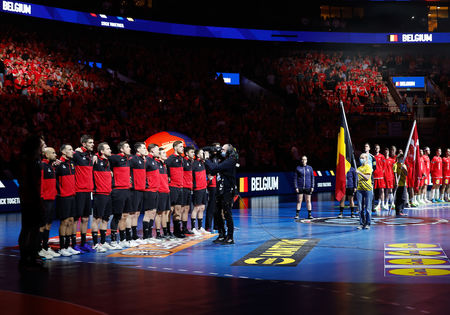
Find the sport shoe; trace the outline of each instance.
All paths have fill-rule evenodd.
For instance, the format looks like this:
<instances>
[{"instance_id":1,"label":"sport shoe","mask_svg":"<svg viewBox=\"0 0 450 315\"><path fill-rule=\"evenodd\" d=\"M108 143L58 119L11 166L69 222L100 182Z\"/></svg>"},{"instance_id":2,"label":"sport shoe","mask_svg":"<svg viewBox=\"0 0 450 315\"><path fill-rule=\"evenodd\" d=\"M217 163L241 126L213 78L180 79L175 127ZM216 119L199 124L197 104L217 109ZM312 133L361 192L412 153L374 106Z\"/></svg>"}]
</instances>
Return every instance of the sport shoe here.
<instances>
[{"instance_id":1,"label":"sport shoe","mask_svg":"<svg viewBox=\"0 0 450 315\"><path fill-rule=\"evenodd\" d=\"M97 251L95 252L105 252L108 250L99 243L95 245L93 249Z\"/></svg>"},{"instance_id":2,"label":"sport shoe","mask_svg":"<svg viewBox=\"0 0 450 315\"><path fill-rule=\"evenodd\" d=\"M139 245L147 244L147 242L145 240L141 239L137 239L133 241Z\"/></svg>"},{"instance_id":3,"label":"sport shoe","mask_svg":"<svg viewBox=\"0 0 450 315\"><path fill-rule=\"evenodd\" d=\"M76 245L71 249L79 252L77 253L79 254L81 253L82 254L86 253L86 251L82 249L83 248L79 245ZM71 248L70 246L69 248Z\"/></svg>"},{"instance_id":4,"label":"sport shoe","mask_svg":"<svg viewBox=\"0 0 450 315\"><path fill-rule=\"evenodd\" d=\"M201 233L195 228L193 228L192 231L195 236L201 236Z\"/></svg>"},{"instance_id":5,"label":"sport shoe","mask_svg":"<svg viewBox=\"0 0 450 315\"><path fill-rule=\"evenodd\" d=\"M76 255L80 254L81 252L75 249L70 246L66 249L66 250L71 253L71 254Z\"/></svg>"},{"instance_id":6,"label":"sport shoe","mask_svg":"<svg viewBox=\"0 0 450 315\"><path fill-rule=\"evenodd\" d=\"M136 247L140 245L137 241L136 243L136 240L133 240L129 241L129 247Z\"/></svg>"},{"instance_id":7,"label":"sport shoe","mask_svg":"<svg viewBox=\"0 0 450 315\"><path fill-rule=\"evenodd\" d=\"M343 218L343 214L341 212L338 216L338 218Z\"/></svg>"},{"instance_id":8,"label":"sport shoe","mask_svg":"<svg viewBox=\"0 0 450 315\"><path fill-rule=\"evenodd\" d=\"M374 209L374 211L380 211L381 210L381 206L379 203Z\"/></svg>"},{"instance_id":9,"label":"sport shoe","mask_svg":"<svg viewBox=\"0 0 450 315\"><path fill-rule=\"evenodd\" d=\"M204 235L208 235L212 233L208 231L206 231L202 226L199 231L200 233Z\"/></svg>"},{"instance_id":10,"label":"sport shoe","mask_svg":"<svg viewBox=\"0 0 450 315\"><path fill-rule=\"evenodd\" d=\"M128 248L130 247L130 243L128 241L124 240L122 241L120 241L119 244L122 248Z\"/></svg>"},{"instance_id":11,"label":"sport shoe","mask_svg":"<svg viewBox=\"0 0 450 315\"><path fill-rule=\"evenodd\" d=\"M431 201L432 203L436 203L438 201L436 199L432 199Z\"/></svg>"},{"instance_id":12,"label":"sport shoe","mask_svg":"<svg viewBox=\"0 0 450 315\"><path fill-rule=\"evenodd\" d=\"M224 236L220 236L214 240L213 243L220 244L225 240L225 237Z\"/></svg>"},{"instance_id":13,"label":"sport shoe","mask_svg":"<svg viewBox=\"0 0 450 315\"><path fill-rule=\"evenodd\" d=\"M85 252L95 252L95 250L87 243L86 243L81 247L79 248L81 249Z\"/></svg>"},{"instance_id":14,"label":"sport shoe","mask_svg":"<svg viewBox=\"0 0 450 315\"><path fill-rule=\"evenodd\" d=\"M359 230L363 229L363 227L364 226L360 225L356 228Z\"/></svg>"},{"instance_id":15,"label":"sport shoe","mask_svg":"<svg viewBox=\"0 0 450 315\"><path fill-rule=\"evenodd\" d=\"M51 254L53 257L60 257L61 255L53 250L53 249L49 247L47 251L47 253Z\"/></svg>"},{"instance_id":16,"label":"sport shoe","mask_svg":"<svg viewBox=\"0 0 450 315\"><path fill-rule=\"evenodd\" d=\"M234 238L227 238L220 244L223 245L230 245L235 243L233 239Z\"/></svg>"},{"instance_id":17,"label":"sport shoe","mask_svg":"<svg viewBox=\"0 0 450 315\"><path fill-rule=\"evenodd\" d=\"M369 227L371 226L367 225L363 227L365 228L364 229L368 230L371 228Z\"/></svg>"},{"instance_id":18,"label":"sport shoe","mask_svg":"<svg viewBox=\"0 0 450 315\"><path fill-rule=\"evenodd\" d=\"M41 257L46 259L47 260L51 260L53 257L53 255L49 254L46 250L42 249L41 249L38 254Z\"/></svg>"},{"instance_id":19,"label":"sport shoe","mask_svg":"<svg viewBox=\"0 0 450 315\"><path fill-rule=\"evenodd\" d=\"M120 250L124 248L120 245L120 244L115 241L113 242L111 242L110 245L111 246L113 250Z\"/></svg>"},{"instance_id":20,"label":"sport shoe","mask_svg":"<svg viewBox=\"0 0 450 315\"><path fill-rule=\"evenodd\" d=\"M351 218L355 218L356 217L354 213L351 213Z\"/></svg>"},{"instance_id":21,"label":"sport shoe","mask_svg":"<svg viewBox=\"0 0 450 315\"><path fill-rule=\"evenodd\" d=\"M439 198L438 197L437 202L441 203L445 202L441 199Z\"/></svg>"},{"instance_id":22,"label":"sport shoe","mask_svg":"<svg viewBox=\"0 0 450 315\"><path fill-rule=\"evenodd\" d=\"M386 210L385 211L389 210L389 206L387 205L383 205L382 208L382 210Z\"/></svg>"},{"instance_id":23,"label":"sport shoe","mask_svg":"<svg viewBox=\"0 0 450 315\"><path fill-rule=\"evenodd\" d=\"M299 220L299 215L297 215L293 218L297 220L298 218Z\"/></svg>"},{"instance_id":24,"label":"sport shoe","mask_svg":"<svg viewBox=\"0 0 450 315\"><path fill-rule=\"evenodd\" d=\"M309 213L307 219L313 219L314 217L310 214Z\"/></svg>"},{"instance_id":25,"label":"sport shoe","mask_svg":"<svg viewBox=\"0 0 450 315\"><path fill-rule=\"evenodd\" d=\"M107 250L111 250L114 249L111 245L105 242L106 243L102 243L101 246Z\"/></svg>"},{"instance_id":26,"label":"sport shoe","mask_svg":"<svg viewBox=\"0 0 450 315\"><path fill-rule=\"evenodd\" d=\"M67 250L68 249L63 248L62 250L61 248L59 252L61 256L65 257L69 257L73 255L72 253Z\"/></svg>"}]
</instances>

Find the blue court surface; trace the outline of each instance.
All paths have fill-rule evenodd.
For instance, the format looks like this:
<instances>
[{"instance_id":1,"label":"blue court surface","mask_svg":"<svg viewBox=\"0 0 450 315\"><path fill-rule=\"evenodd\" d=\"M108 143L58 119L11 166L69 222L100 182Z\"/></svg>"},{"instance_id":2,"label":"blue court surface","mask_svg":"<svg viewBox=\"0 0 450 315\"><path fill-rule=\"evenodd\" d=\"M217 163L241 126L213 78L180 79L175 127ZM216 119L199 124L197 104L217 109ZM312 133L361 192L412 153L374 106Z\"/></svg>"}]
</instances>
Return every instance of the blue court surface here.
<instances>
[{"instance_id":1,"label":"blue court surface","mask_svg":"<svg viewBox=\"0 0 450 315\"><path fill-rule=\"evenodd\" d=\"M357 219L351 219L348 207L344 211L344 218L338 219L339 208L337 202L332 201L332 194L324 193L313 196L313 220L302 220L306 217L305 204L300 212L301 220L295 221L295 200L293 196L273 196L244 199L237 203L233 214L236 228L234 245L217 245L212 243L215 237L192 237L182 240L165 241L124 250L101 253L90 253L63 258L55 258L47 263L66 262L109 264L117 264L124 267L149 270L161 272L221 277L318 282L387 283L450 283L450 265L448 257L450 250L449 214L450 203L433 204L407 210L408 217L395 218L384 211L373 216L371 230L357 230ZM20 226L20 213L0 215L0 243L2 255L19 255L16 247ZM57 224L53 225L50 237L57 237ZM58 239L53 239L55 246Z\"/></svg>"}]
</instances>

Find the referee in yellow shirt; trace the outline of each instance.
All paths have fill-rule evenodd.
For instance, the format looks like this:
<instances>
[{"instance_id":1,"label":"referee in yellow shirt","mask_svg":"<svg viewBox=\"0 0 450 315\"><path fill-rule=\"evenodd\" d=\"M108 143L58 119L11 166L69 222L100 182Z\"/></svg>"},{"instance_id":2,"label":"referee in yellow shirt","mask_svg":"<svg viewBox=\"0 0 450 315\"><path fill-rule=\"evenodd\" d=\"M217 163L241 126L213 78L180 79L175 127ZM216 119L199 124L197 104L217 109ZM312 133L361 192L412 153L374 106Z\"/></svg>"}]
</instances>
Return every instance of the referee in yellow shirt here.
<instances>
[{"instance_id":1,"label":"referee in yellow shirt","mask_svg":"<svg viewBox=\"0 0 450 315\"><path fill-rule=\"evenodd\" d=\"M369 157L367 153L360 154L360 161L361 165L356 172L358 176L358 184L356 193L356 197L358 202L358 206L360 218L360 226L358 226L358 229L370 229L371 219L371 212L373 196L373 189L371 176L373 171L371 165L367 162L369 161Z\"/></svg>"},{"instance_id":2,"label":"referee in yellow shirt","mask_svg":"<svg viewBox=\"0 0 450 315\"><path fill-rule=\"evenodd\" d=\"M407 197L406 180L408 174L407 167L402 161L403 161L404 154L398 154L396 163L393 165L393 169L395 176L397 188L395 198L395 208L397 216L407 216L403 212L407 201Z\"/></svg>"}]
</instances>

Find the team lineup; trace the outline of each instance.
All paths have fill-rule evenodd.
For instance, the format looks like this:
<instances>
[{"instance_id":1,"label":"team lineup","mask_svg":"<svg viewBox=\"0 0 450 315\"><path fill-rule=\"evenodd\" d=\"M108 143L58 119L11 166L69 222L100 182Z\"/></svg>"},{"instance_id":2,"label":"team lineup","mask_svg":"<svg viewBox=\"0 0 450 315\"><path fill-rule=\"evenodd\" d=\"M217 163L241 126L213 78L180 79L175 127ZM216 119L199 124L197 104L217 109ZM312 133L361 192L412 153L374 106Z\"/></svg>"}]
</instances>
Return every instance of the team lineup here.
<instances>
[{"instance_id":1,"label":"team lineup","mask_svg":"<svg viewBox=\"0 0 450 315\"><path fill-rule=\"evenodd\" d=\"M235 191L235 179L236 151L229 143L221 147L217 142L203 150L188 146L183 148L183 141L174 141L172 154L168 158L164 149L153 143L146 146L144 142L137 142L134 146L135 154L131 155L131 148L128 142L123 141L118 144L118 154L113 154L107 142L98 143L96 155L94 152L94 139L88 135L83 135L80 141L82 146L74 150L70 144L61 145L59 160L54 148L49 147L41 140L43 158L40 163L41 173L41 200L44 206L40 231L40 256L46 259L62 256L69 256L87 252L105 252L109 250L115 250L177 238L184 238L188 235L198 236L211 234L213 227L219 231L219 237L213 242L219 244L234 244L233 233L234 227L231 215L232 203ZM51 225L56 216L60 221L59 234L59 252L54 251L48 244ZM91 229L93 247L87 241L88 222L92 214ZM138 235L138 218L143 213L142 228L142 236ZM110 241L107 243L107 228L110 221ZM81 241L77 242L78 221ZM191 224L188 230L189 214Z\"/></svg>"},{"instance_id":2,"label":"team lineup","mask_svg":"<svg viewBox=\"0 0 450 315\"><path fill-rule=\"evenodd\" d=\"M375 155L370 154L370 146L367 142L364 147L364 152L360 156L359 161L360 167L350 167L346 175L345 194L338 200L340 211L338 217L342 219L346 198L349 202L351 218L355 218L359 213L360 221L360 228L370 229L371 212L374 215L377 211L395 209L396 216L405 216L404 208L408 206L415 207L429 203L450 202L450 148L446 149L446 157L441 157L442 149L437 147L434 158L430 159L430 147L420 150L417 170L408 172L415 167L404 155L402 151L397 152L396 146L385 148L382 155L379 144L375 144ZM314 190L314 173L312 167L307 164L308 158L304 155L301 160L301 165L296 167L294 174L294 184L298 198L295 219L299 219L299 215L303 198L305 198L306 206L308 212L307 219L312 219L311 195ZM428 199L428 186L431 186L431 195ZM355 198L358 202L356 208Z\"/></svg>"}]
</instances>

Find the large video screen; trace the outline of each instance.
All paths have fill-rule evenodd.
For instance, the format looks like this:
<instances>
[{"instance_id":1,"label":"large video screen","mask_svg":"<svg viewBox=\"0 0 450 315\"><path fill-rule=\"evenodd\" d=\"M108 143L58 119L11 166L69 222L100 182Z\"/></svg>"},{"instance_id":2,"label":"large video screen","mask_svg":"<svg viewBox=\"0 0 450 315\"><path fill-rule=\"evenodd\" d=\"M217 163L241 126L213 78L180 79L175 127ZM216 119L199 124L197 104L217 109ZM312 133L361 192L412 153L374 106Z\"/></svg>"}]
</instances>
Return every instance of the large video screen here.
<instances>
[{"instance_id":1,"label":"large video screen","mask_svg":"<svg viewBox=\"0 0 450 315\"><path fill-rule=\"evenodd\" d=\"M228 85L239 85L240 83L240 77L239 73L233 73L217 72L216 74L218 78L221 74L222 75L224 83Z\"/></svg>"},{"instance_id":2,"label":"large video screen","mask_svg":"<svg viewBox=\"0 0 450 315\"><path fill-rule=\"evenodd\" d=\"M425 77L415 76L413 77L392 77L392 81L393 81L395 87L400 89L405 88L403 89L412 88L424 88L425 86Z\"/></svg>"}]
</instances>

